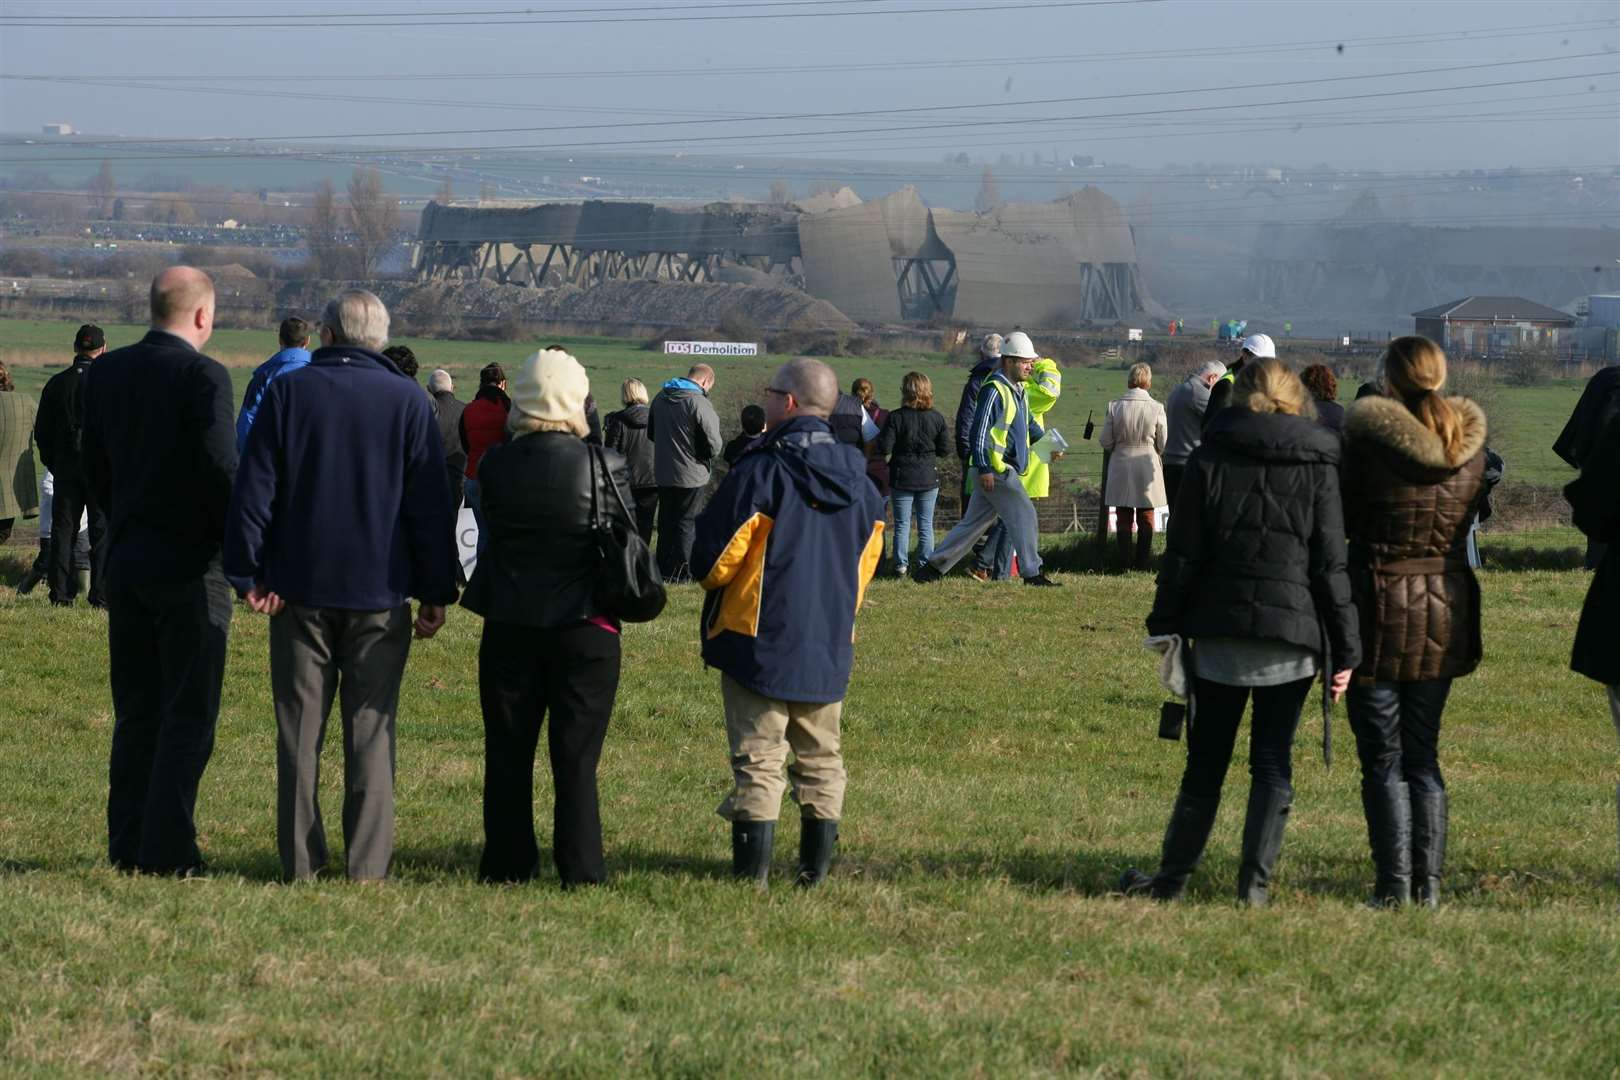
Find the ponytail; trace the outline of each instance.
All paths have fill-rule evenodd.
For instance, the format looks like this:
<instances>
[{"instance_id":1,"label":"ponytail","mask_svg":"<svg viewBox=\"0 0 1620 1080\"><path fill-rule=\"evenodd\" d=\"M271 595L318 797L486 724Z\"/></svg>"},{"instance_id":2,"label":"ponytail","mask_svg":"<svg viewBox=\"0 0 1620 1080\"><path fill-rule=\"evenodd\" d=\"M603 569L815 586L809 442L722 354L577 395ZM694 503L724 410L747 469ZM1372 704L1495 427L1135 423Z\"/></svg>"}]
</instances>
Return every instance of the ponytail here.
<instances>
[{"instance_id":1,"label":"ponytail","mask_svg":"<svg viewBox=\"0 0 1620 1080\"><path fill-rule=\"evenodd\" d=\"M1457 408L1438 392L1447 378L1447 362L1443 350L1428 338L1408 336L1394 339L1389 344L1382 364L1386 383L1391 391L1424 426L1439 438L1447 461L1453 467L1460 465L1464 447L1463 423Z\"/></svg>"}]
</instances>

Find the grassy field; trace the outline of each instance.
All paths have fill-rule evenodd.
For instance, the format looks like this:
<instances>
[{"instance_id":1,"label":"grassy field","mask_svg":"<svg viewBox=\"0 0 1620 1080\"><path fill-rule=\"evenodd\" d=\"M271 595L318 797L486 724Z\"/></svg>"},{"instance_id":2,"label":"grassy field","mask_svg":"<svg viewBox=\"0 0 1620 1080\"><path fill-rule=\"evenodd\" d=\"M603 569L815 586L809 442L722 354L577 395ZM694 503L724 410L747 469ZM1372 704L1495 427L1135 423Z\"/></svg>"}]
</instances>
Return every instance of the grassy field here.
<instances>
[{"instance_id":1,"label":"grassy field","mask_svg":"<svg viewBox=\"0 0 1620 1080\"><path fill-rule=\"evenodd\" d=\"M1064 590L878 581L860 623L857 668L845 715L850 788L840 857L828 886L810 895L780 885L798 836L790 805L779 842L778 885L763 897L727 880L728 831L712 810L729 786L717 681L697 660L697 591L683 586L660 621L626 630L624 675L600 773L611 883L566 895L550 880L519 888L477 885L482 738L476 694L477 619L458 609L440 637L414 647L401 701L397 880L383 887L277 885L266 622L238 609L215 756L203 783L199 819L214 878L189 883L121 878L103 865L109 711L103 617L84 608L59 611L10 590L30 551L0 550L0 1038L7 1073L217 1075L1056 1075L1613 1076L1620 1072L1614 738L1598 688L1565 670L1586 575L1572 570L1495 571L1485 577L1487 663L1454 691L1442 751L1454 805L1447 907L1376 914L1360 906L1371 882L1349 733L1339 713L1337 764L1322 766L1319 720L1307 715L1296 756L1297 804L1269 911L1240 911L1232 901L1246 764L1240 749L1226 806L1188 903L1168 908L1109 895L1122 867L1153 864L1184 750L1154 738L1160 692L1139 641L1152 586L1147 575L1064 575ZM1498 563L1566 565L1576 539L1566 531L1495 541ZM340 771L329 747L326 807L336 823ZM549 832L549 782L536 785L543 839Z\"/></svg>"},{"instance_id":2,"label":"grassy field","mask_svg":"<svg viewBox=\"0 0 1620 1080\"><path fill-rule=\"evenodd\" d=\"M421 380L435 367L445 367L456 378L459 396L468 397L476 385L477 370L493 360L511 371L538 346L557 340L576 354L591 373L593 388L604 409L617 408L619 381L633 375L653 389L670 377L685 373L688 362L643 350L636 341L586 337L565 337L529 343L503 343L398 339L412 348L422 365ZM1491 443L1508 461L1508 482L1562 485L1574 476L1550 449L1579 396L1583 384L1577 380L1559 380L1536 388L1486 385L1494 435ZM1075 448L1060 466L1060 477L1098 483L1102 453L1096 442L1079 438L1089 413L1100 419L1105 405L1124 391L1125 372L1114 368L1066 368L1064 394L1049 420ZM898 407L900 382L906 371L921 370L935 381L936 405L949 418L954 412L966 374L965 366L950 363L943 354L880 355L830 359L845 386L859 375L872 379L884 407ZM20 390L35 394L53 371L70 361L73 324L38 320L0 319L0 358L15 366ZM777 358L713 361L718 374L715 398L727 438L738 430L737 413L743 404L757 402ZM207 350L232 368L239 394L255 366L278 348L273 331L220 330ZM143 326L105 325L110 348L137 341L146 330ZM1152 389L1162 401L1175 384L1162 377ZM1356 385L1348 380L1341 385L1341 400L1350 401Z\"/></svg>"}]
</instances>

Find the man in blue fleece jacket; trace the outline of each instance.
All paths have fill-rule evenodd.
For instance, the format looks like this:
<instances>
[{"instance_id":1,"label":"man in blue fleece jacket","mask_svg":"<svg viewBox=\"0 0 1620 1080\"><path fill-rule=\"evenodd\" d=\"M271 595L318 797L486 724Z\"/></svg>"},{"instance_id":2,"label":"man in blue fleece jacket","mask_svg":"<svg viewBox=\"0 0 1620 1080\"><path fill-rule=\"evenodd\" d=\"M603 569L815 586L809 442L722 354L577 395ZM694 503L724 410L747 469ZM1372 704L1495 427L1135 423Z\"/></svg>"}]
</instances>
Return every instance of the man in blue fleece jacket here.
<instances>
[{"instance_id":1,"label":"man in blue fleece jacket","mask_svg":"<svg viewBox=\"0 0 1620 1080\"><path fill-rule=\"evenodd\" d=\"M274 379L308 365L311 355L309 350L310 326L305 319L293 315L281 323L278 337L281 348L256 369L250 379L236 421L236 435L238 455L244 452L247 440L266 390Z\"/></svg>"},{"instance_id":2,"label":"man in blue fleece jacket","mask_svg":"<svg viewBox=\"0 0 1620 1080\"><path fill-rule=\"evenodd\" d=\"M265 392L233 490L225 542L224 570L257 611L270 615L271 682L278 730L278 845L285 877L312 878L327 862L326 838L316 795L320 749L332 700L341 700L345 764L343 823L348 875L357 880L386 878L392 856L395 725L398 696L413 629L409 597L422 601L413 625L418 637L431 637L444 624L445 606L456 601L456 555L441 440L428 397L380 351L387 343L388 312L372 293L349 289L330 301L321 319L321 343L306 367L275 379Z\"/></svg>"}]
</instances>

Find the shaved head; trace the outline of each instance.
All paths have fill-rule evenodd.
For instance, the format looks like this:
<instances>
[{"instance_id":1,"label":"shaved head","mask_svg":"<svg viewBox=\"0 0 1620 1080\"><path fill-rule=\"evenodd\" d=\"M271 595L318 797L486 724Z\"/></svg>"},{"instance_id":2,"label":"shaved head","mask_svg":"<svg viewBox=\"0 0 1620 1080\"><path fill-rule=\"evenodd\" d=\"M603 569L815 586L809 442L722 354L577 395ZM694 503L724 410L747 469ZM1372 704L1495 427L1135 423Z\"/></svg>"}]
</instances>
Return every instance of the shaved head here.
<instances>
[{"instance_id":1,"label":"shaved head","mask_svg":"<svg viewBox=\"0 0 1620 1080\"><path fill-rule=\"evenodd\" d=\"M150 291L151 323L156 327L165 329L190 322L195 312L204 307L213 308L214 286L210 278L200 270L187 266L175 266L161 272L153 280Z\"/></svg>"},{"instance_id":2,"label":"shaved head","mask_svg":"<svg viewBox=\"0 0 1620 1080\"><path fill-rule=\"evenodd\" d=\"M830 366L814 358L797 358L783 365L771 380L775 388L792 394L797 401L798 412L825 418L829 416L838 399L839 394L837 378Z\"/></svg>"},{"instance_id":3,"label":"shaved head","mask_svg":"<svg viewBox=\"0 0 1620 1080\"><path fill-rule=\"evenodd\" d=\"M706 390L712 387L715 381L715 373L712 367L705 363L696 363L689 369L688 378L692 381L697 383Z\"/></svg>"}]
</instances>

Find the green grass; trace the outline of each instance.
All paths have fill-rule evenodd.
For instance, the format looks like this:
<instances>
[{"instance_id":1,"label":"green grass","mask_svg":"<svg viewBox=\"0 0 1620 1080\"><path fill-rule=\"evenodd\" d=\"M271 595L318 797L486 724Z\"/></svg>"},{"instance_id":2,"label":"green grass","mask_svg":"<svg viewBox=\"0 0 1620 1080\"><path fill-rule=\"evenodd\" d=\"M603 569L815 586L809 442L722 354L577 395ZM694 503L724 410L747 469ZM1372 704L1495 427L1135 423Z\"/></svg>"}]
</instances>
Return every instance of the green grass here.
<instances>
[{"instance_id":1,"label":"green grass","mask_svg":"<svg viewBox=\"0 0 1620 1080\"><path fill-rule=\"evenodd\" d=\"M562 343L577 355L591 375L593 388L604 411L618 407L618 384L626 377L641 378L653 392L666 379L685 373L690 361L645 351L636 340L564 336L524 343L499 343L401 338L419 357L423 382L434 367L446 367L456 380L459 397L470 397L480 367L495 360L510 372L541 344ZM1575 405L1583 385L1579 380L1560 380L1542 387L1490 386L1494 447L1508 460L1507 482L1563 485L1574 473L1551 452L1551 445ZM1124 391L1125 372L1113 368L1073 367L1065 369L1064 395L1047 420L1064 434L1074 449L1058 467L1058 479L1095 485L1100 477L1102 452L1097 442L1080 439L1088 414L1094 414L1099 430L1105 405ZM934 380L937 406L949 419L954 413L968 369L948 362L943 353L830 359L844 387L860 375L872 379L884 407L898 407L900 379L910 370L921 370ZM0 319L0 358L14 364L19 390L35 394L54 370L70 361L73 325L57 321ZM756 402L779 357L711 361L717 372L716 403L726 437L740 429L737 415L742 405ZM217 331L207 351L231 365L239 396L254 366L278 348L273 331ZM144 326L106 324L109 347L133 343L145 333ZM1161 377L1152 391L1162 401L1174 387L1174 383ZM1356 386L1348 379L1341 388L1341 398L1349 402Z\"/></svg>"},{"instance_id":2,"label":"green grass","mask_svg":"<svg viewBox=\"0 0 1620 1080\"><path fill-rule=\"evenodd\" d=\"M106 756L110 730L103 617L0 591L0 1038L9 1074L808 1075L1614 1075L1620 1071L1620 920L1616 920L1615 747L1600 689L1565 670L1585 574L1537 570L1485 576L1487 663L1457 686L1447 715L1442 757L1454 801L1448 905L1437 913L1365 911L1370 876L1351 740L1340 712L1337 764L1322 766L1319 721L1308 712L1295 758L1297 802L1270 910L1250 913L1232 903L1246 764L1240 749L1222 816L1188 902L1170 908L1108 895L1124 866L1153 864L1184 750L1154 737L1160 692L1139 638L1152 587L1147 575L1066 575L1064 590L876 582L862 617L844 738L851 779L840 855L827 887L805 895L780 884L798 836L790 805L779 840L777 885L764 897L727 880L727 827L712 812L729 785L717 680L697 659L697 591L682 587L658 622L626 629L624 676L600 771L610 884L564 895L550 879L515 889L478 886L482 733L476 694L477 619L458 609L439 638L415 645L401 700L396 881L383 887L275 884L274 754L265 621L238 609L215 753L197 813L215 878L193 883L123 878L104 867ZM341 770L329 746L325 805L336 824ZM1501 550L1572 545L1566 532L1500 543ZM29 552L0 548L0 583L13 582ZM549 829L550 786L543 770L536 792L543 840Z\"/></svg>"}]
</instances>

